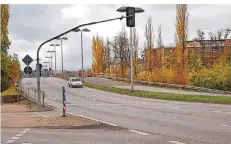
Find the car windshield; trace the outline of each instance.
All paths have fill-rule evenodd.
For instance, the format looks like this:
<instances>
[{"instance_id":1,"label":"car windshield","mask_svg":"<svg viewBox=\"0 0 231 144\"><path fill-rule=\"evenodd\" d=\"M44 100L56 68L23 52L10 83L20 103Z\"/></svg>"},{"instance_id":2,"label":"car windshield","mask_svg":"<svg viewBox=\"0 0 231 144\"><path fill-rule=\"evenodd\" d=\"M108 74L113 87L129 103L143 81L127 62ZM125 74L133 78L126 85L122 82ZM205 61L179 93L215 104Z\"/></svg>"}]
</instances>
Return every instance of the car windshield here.
<instances>
[{"instance_id":1,"label":"car windshield","mask_svg":"<svg viewBox=\"0 0 231 144\"><path fill-rule=\"evenodd\" d=\"M80 79L72 79L73 83L75 81L80 81Z\"/></svg>"}]
</instances>

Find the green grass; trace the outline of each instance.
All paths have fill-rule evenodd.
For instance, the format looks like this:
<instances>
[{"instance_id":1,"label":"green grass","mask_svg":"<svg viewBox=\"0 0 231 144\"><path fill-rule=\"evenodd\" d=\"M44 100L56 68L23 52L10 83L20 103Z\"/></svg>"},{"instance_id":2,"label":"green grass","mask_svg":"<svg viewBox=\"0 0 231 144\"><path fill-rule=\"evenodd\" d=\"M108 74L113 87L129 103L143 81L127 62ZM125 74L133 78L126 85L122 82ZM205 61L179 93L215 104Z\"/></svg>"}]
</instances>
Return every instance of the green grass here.
<instances>
[{"instance_id":1,"label":"green grass","mask_svg":"<svg viewBox=\"0 0 231 144\"><path fill-rule=\"evenodd\" d=\"M84 82L84 86L100 90L102 90L114 93L127 95L132 96L148 98L158 99L169 100L177 101L194 102L210 103L221 104L231 104L231 97L227 96L210 96L194 95L176 94L166 93L162 93L146 91L134 90L134 92L130 92L130 90L128 89L117 88L113 87L109 87L97 84L95 84Z\"/></svg>"},{"instance_id":2,"label":"green grass","mask_svg":"<svg viewBox=\"0 0 231 144\"><path fill-rule=\"evenodd\" d=\"M16 95L20 94L17 92L15 87L11 87L9 88L5 91L1 93L1 96L9 96Z\"/></svg>"}]
</instances>

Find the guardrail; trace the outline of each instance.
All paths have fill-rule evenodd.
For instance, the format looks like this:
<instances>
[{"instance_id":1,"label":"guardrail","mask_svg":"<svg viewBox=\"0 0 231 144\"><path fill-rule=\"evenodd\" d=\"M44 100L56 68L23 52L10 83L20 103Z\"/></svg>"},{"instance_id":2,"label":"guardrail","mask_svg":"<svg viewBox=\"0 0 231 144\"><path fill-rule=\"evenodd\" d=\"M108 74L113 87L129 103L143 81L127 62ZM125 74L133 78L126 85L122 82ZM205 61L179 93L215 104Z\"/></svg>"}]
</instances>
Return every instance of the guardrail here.
<instances>
[{"instance_id":1,"label":"guardrail","mask_svg":"<svg viewBox=\"0 0 231 144\"><path fill-rule=\"evenodd\" d=\"M231 91L225 91L214 89L207 88L201 87L199 87L188 85L173 84L169 83L153 82L149 81L135 80L134 79L134 83L142 84L147 85L157 86L166 87L182 89L193 90L206 92L210 92L222 94L231 94ZM121 81L130 82L130 79L117 77L113 75L114 76L112 76L108 74L107 75L100 73L94 73L96 74L92 74L92 76L104 78L110 79L118 81Z\"/></svg>"},{"instance_id":2,"label":"guardrail","mask_svg":"<svg viewBox=\"0 0 231 144\"><path fill-rule=\"evenodd\" d=\"M36 89L25 86L20 85L16 85L16 89L18 92L18 93L31 101L32 101L38 104L39 100L38 102L38 90L36 90ZM45 92L43 91L41 91L42 95L42 106L44 109L45 105L44 102L45 96Z\"/></svg>"}]
</instances>

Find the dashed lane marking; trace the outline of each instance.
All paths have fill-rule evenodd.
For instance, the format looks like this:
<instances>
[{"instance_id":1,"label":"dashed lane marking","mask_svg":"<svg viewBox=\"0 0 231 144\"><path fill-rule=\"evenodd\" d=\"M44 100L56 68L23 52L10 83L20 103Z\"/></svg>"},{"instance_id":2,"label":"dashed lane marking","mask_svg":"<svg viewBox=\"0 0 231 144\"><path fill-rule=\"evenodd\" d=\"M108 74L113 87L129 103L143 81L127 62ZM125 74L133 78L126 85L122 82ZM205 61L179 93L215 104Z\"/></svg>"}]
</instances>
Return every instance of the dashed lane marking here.
<instances>
[{"instance_id":1,"label":"dashed lane marking","mask_svg":"<svg viewBox=\"0 0 231 144\"><path fill-rule=\"evenodd\" d=\"M26 128L28 129L25 129L18 134L14 137L13 137L9 140L5 143L7 144L14 143L14 142L26 133L31 129Z\"/></svg>"},{"instance_id":2,"label":"dashed lane marking","mask_svg":"<svg viewBox=\"0 0 231 144\"><path fill-rule=\"evenodd\" d=\"M9 140L5 143L7 144L12 143L16 140Z\"/></svg>"},{"instance_id":3,"label":"dashed lane marking","mask_svg":"<svg viewBox=\"0 0 231 144\"><path fill-rule=\"evenodd\" d=\"M19 137L23 136L23 134L18 134L15 136Z\"/></svg>"},{"instance_id":4,"label":"dashed lane marking","mask_svg":"<svg viewBox=\"0 0 231 144\"><path fill-rule=\"evenodd\" d=\"M131 132L142 135L150 135L150 134L143 132L135 130L128 130Z\"/></svg>"},{"instance_id":5,"label":"dashed lane marking","mask_svg":"<svg viewBox=\"0 0 231 144\"><path fill-rule=\"evenodd\" d=\"M53 97L47 97L49 98L56 101L57 99Z\"/></svg>"},{"instance_id":6,"label":"dashed lane marking","mask_svg":"<svg viewBox=\"0 0 231 144\"><path fill-rule=\"evenodd\" d=\"M231 126L223 124L219 124L220 126L227 127L231 127Z\"/></svg>"}]
</instances>

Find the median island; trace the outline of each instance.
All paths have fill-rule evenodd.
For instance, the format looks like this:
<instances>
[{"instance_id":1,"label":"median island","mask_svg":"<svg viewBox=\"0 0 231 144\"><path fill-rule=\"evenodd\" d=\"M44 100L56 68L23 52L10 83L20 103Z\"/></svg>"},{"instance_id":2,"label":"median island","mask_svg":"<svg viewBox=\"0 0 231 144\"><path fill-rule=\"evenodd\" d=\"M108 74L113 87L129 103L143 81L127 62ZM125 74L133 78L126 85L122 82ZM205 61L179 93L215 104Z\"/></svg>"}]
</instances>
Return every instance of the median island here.
<instances>
[{"instance_id":1,"label":"median island","mask_svg":"<svg viewBox=\"0 0 231 144\"><path fill-rule=\"evenodd\" d=\"M231 96L210 96L196 95L180 94L166 93L154 92L148 91L134 90L134 92L132 92L128 89L118 88L114 87L110 87L98 84L89 83L85 81L83 85L87 87L96 89L110 92L120 94L132 96L157 99L170 100L176 101L195 102L209 103L222 104L231 104Z\"/></svg>"}]
</instances>

